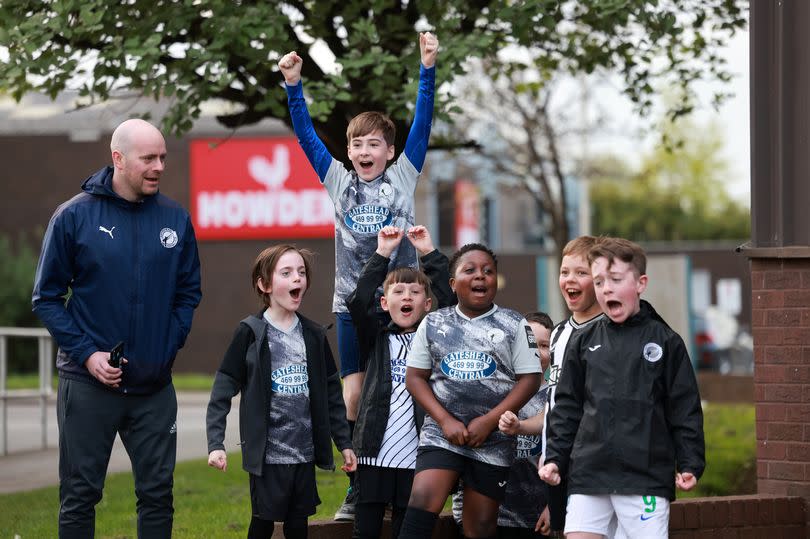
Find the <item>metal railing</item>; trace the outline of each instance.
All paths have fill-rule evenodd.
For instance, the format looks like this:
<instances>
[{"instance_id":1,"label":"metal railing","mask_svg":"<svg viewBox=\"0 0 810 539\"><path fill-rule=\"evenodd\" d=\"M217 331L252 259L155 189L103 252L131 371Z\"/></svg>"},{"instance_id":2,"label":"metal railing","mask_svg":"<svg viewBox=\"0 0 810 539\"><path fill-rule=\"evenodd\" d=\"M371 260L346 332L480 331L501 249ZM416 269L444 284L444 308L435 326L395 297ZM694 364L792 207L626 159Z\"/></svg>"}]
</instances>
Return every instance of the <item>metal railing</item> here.
<instances>
[{"instance_id":1,"label":"metal railing","mask_svg":"<svg viewBox=\"0 0 810 539\"><path fill-rule=\"evenodd\" d=\"M26 328L0 327L0 400L2 424L0 428L0 455L6 455L8 451L8 401L13 399L38 398L40 402L42 439L42 448L47 450L47 432L48 398L52 395L53 357L53 342L50 334L46 328ZM38 373L39 379L38 390L7 390L8 337L36 338L38 342Z\"/></svg>"}]
</instances>

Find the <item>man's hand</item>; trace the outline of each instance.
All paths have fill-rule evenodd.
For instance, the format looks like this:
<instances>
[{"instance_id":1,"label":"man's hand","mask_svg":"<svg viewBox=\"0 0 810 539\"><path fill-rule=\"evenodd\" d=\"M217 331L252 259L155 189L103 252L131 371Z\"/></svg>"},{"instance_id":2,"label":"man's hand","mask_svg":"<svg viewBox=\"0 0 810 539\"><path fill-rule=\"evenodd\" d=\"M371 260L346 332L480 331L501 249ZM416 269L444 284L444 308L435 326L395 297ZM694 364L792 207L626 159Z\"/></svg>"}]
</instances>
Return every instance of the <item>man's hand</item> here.
<instances>
[{"instance_id":1,"label":"man's hand","mask_svg":"<svg viewBox=\"0 0 810 539\"><path fill-rule=\"evenodd\" d=\"M427 68L432 68L435 64L437 55L439 48L439 42L435 35L429 32L421 33L420 32L419 41L422 65Z\"/></svg>"},{"instance_id":2,"label":"man's hand","mask_svg":"<svg viewBox=\"0 0 810 539\"><path fill-rule=\"evenodd\" d=\"M344 463L341 467L341 470L345 472L352 472L356 471L357 465L357 457L352 448L348 448L341 451Z\"/></svg>"},{"instance_id":3,"label":"man's hand","mask_svg":"<svg viewBox=\"0 0 810 539\"><path fill-rule=\"evenodd\" d=\"M419 256L423 256L435 250L435 247L429 232L425 226L417 225L408 229L407 234L408 239L417 251Z\"/></svg>"},{"instance_id":4,"label":"man's hand","mask_svg":"<svg viewBox=\"0 0 810 539\"><path fill-rule=\"evenodd\" d=\"M542 535L549 535L550 531L551 531L549 507L546 505L540 515L535 527L535 532L538 532Z\"/></svg>"},{"instance_id":5,"label":"man's hand","mask_svg":"<svg viewBox=\"0 0 810 539\"><path fill-rule=\"evenodd\" d=\"M545 482L553 486L559 485L560 481L560 476L558 467L556 463L550 463L545 465L538 470L539 477Z\"/></svg>"},{"instance_id":6,"label":"man's hand","mask_svg":"<svg viewBox=\"0 0 810 539\"><path fill-rule=\"evenodd\" d=\"M680 473L676 473L675 482L677 488L684 491L688 491L693 489L697 484L697 478L690 472L684 472Z\"/></svg>"},{"instance_id":7,"label":"man's hand","mask_svg":"<svg viewBox=\"0 0 810 539\"><path fill-rule=\"evenodd\" d=\"M511 411L508 410L500 416L498 426L499 430L505 434L512 436L515 436L519 434L520 426L520 419Z\"/></svg>"},{"instance_id":8,"label":"man's hand","mask_svg":"<svg viewBox=\"0 0 810 539\"><path fill-rule=\"evenodd\" d=\"M404 233L402 229L394 226L389 225L382 228L378 233L378 244L376 252L382 256L390 258L393 252L399 245L403 237Z\"/></svg>"},{"instance_id":9,"label":"man's hand","mask_svg":"<svg viewBox=\"0 0 810 539\"><path fill-rule=\"evenodd\" d=\"M286 84L289 86L294 86L298 84L301 79L301 72L303 61L294 50L284 56L279 60L278 65L285 79Z\"/></svg>"},{"instance_id":10,"label":"man's hand","mask_svg":"<svg viewBox=\"0 0 810 539\"><path fill-rule=\"evenodd\" d=\"M225 450L214 450L209 453L208 461L208 465L212 467L216 468L225 472L227 468L227 456Z\"/></svg>"},{"instance_id":11,"label":"man's hand","mask_svg":"<svg viewBox=\"0 0 810 539\"><path fill-rule=\"evenodd\" d=\"M104 384L111 387L118 387L122 379L122 369L110 367L109 362L110 352L96 351L85 361L85 367L91 375ZM122 365L127 363L126 359L122 358Z\"/></svg>"}]
</instances>

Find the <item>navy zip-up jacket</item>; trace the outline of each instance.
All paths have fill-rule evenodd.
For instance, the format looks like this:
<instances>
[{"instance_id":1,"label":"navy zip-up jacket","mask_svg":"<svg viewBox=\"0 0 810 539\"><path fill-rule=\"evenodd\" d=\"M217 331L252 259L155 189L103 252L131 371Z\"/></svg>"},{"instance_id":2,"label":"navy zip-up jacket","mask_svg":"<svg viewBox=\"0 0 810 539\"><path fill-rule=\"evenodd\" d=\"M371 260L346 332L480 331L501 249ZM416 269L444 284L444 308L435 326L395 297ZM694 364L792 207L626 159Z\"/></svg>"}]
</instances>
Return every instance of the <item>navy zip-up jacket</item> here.
<instances>
[{"instance_id":1,"label":"navy zip-up jacket","mask_svg":"<svg viewBox=\"0 0 810 539\"><path fill-rule=\"evenodd\" d=\"M48 224L36 273L32 299L33 309L58 343L57 366L60 376L94 383L105 388L124 393L150 394L171 382L171 369L177 350L182 347L190 330L193 312L201 299L200 266L195 237L189 214L179 204L160 194L145 197L141 202L128 202L112 190L113 167L106 167L88 178L82 185L82 192L58 207ZM95 351L108 351L119 341L124 341L124 356L129 361L123 368L122 382L117 389L99 383L85 368L84 362Z\"/></svg>"}]
</instances>

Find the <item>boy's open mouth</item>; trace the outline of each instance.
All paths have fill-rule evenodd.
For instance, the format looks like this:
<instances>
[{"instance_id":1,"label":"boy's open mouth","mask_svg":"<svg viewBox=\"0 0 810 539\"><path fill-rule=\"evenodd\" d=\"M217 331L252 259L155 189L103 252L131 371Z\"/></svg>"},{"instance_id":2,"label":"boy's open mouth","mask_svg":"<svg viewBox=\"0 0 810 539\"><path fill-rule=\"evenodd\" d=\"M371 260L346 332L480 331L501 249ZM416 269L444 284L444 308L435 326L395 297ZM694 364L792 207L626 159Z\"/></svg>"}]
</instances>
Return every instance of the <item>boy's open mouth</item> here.
<instances>
[{"instance_id":1,"label":"boy's open mouth","mask_svg":"<svg viewBox=\"0 0 810 539\"><path fill-rule=\"evenodd\" d=\"M374 161L360 161L359 164L363 169L368 169L372 167L374 163L372 162Z\"/></svg>"},{"instance_id":2,"label":"boy's open mouth","mask_svg":"<svg viewBox=\"0 0 810 539\"><path fill-rule=\"evenodd\" d=\"M565 290L570 300L575 300L579 298L582 294L582 292L583 291L569 288Z\"/></svg>"},{"instance_id":3,"label":"boy's open mouth","mask_svg":"<svg viewBox=\"0 0 810 539\"><path fill-rule=\"evenodd\" d=\"M403 305L400 310L404 314L408 314L412 312L413 310L413 306L409 305Z\"/></svg>"},{"instance_id":4,"label":"boy's open mouth","mask_svg":"<svg viewBox=\"0 0 810 539\"><path fill-rule=\"evenodd\" d=\"M290 294L293 299L299 299L301 294L301 288L290 289Z\"/></svg>"},{"instance_id":5,"label":"boy's open mouth","mask_svg":"<svg viewBox=\"0 0 810 539\"><path fill-rule=\"evenodd\" d=\"M486 294L488 290L486 286L473 286L472 288L471 286L471 291L478 294Z\"/></svg>"},{"instance_id":6,"label":"boy's open mouth","mask_svg":"<svg viewBox=\"0 0 810 539\"><path fill-rule=\"evenodd\" d=\"M622 303L618 301L614 300L608 300L606 304L609 310L612 311L620 309L622 307Z\"/></svg>"}]
</instances>

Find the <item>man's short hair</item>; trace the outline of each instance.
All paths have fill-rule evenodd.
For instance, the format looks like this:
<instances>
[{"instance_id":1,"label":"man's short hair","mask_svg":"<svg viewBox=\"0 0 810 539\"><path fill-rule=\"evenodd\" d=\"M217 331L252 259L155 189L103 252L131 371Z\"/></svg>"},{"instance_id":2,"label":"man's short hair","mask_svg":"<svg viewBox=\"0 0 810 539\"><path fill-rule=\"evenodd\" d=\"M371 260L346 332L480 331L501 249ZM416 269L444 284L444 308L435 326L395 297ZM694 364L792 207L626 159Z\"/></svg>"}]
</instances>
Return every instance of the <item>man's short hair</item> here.
<instances>
[{"instance_id":1,"label":"man's short hair","mask_svg":"<svg viewBox=\"0 0 810 539\"><path fill-rule=\"evenodd\" d=\"M593 248L588 252L588 263L591 264L598 258L605 257L608 261L608 267L612 266L616 259L620 260L630 265L639 277L646 274L646 255L643 249L636 243L623 238L605 237L600 237Z\"/></svg>"},{"instance_id":2,"label":"man's short hair","mask_svg":"<svg viewBox=\"0 0 810 539\"><path fill-rule=\"evenodd\" d=\"M383 293L387 295L388 289L391 285L399 283L409 284L414 283L422 285L425 291L426 297L430 297L431 291L431 281L423 271L408 267L399 267L389 272L386 277L383 284Z\"/></svg>"},{"instance_id":3,"label":"man's short hair","mask_svg":"<svg viewBox=\"0 0 810 539\"><path fill-rule=\"evenodd\" d=\"M396 127L392 120L386 115L380 112L372 111L368 111L359 114L352 118L348 125L346 134L349 145L354 138L367 135L376 131L380 131L388 147L394 144L396 133Z\"/></svg>"},{"instance_id":4,"label":"man's short hair","mask_svg":"<svg viewBox=\"0 0 810 539\"><path fill-rule=\"evenodd\" d=\"M597 241L596 237L588 235L583 235L569 241L563 249L562 256L581 256L587 260L589 251L593 248Z\"/></svg>"}]
</instances>

